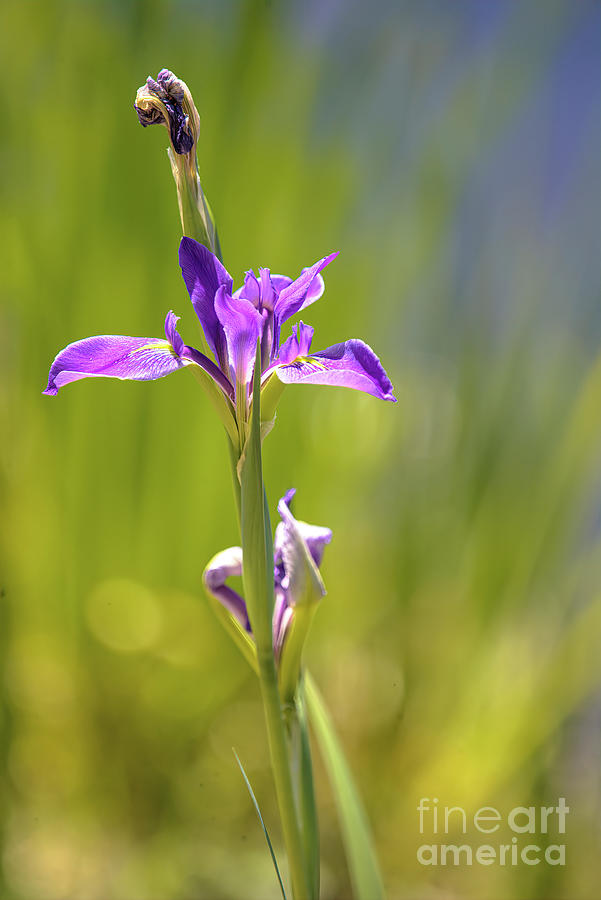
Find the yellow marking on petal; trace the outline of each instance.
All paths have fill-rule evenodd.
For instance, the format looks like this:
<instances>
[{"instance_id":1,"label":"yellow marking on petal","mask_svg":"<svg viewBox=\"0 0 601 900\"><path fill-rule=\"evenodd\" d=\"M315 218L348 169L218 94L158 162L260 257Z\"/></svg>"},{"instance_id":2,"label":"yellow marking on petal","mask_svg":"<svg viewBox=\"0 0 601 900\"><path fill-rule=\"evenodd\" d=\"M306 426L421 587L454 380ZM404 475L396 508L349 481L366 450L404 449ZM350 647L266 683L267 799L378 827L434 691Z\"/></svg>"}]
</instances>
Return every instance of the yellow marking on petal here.
<instances>
[{"instance_id":1,"label":"yellow marking on petal","mask_svg":"<svg viewBox=\"0 0 601 900\"><path fill-rule=\"evenodd\" d=\"M179 358L178 355L168 341L158 341L146 344L130 351L129 355L133 356L139 353L149 350L167 352L175 358Z\"/></svg>"},{"instance_id":2,"label":"yellow marking on petal","mask_svg":"<svg viewBox=\"0 0 601 900\"><path fill-rule=\"evenodd\" d=\"M286 364L282 364L280 368L294 367L300 369L303 365L307 365L317 369L327 370L327 366L313 356L298 356L293 362Z\"/></svg>"}]
</instances>

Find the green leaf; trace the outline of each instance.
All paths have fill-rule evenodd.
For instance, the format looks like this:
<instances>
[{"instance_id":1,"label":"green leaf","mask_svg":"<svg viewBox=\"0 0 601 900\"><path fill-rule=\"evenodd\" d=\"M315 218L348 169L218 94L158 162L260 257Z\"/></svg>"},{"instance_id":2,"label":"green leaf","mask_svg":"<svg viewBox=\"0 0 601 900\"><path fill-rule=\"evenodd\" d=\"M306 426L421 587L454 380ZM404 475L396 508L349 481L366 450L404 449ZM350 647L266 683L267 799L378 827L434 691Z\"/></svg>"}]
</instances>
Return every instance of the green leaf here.
<instances>
[{"instance_id":1,"label":"green leaf","mask_svg":"<svg viewBox=\"0 0 601 900\"><path fill-rule=\"evenodd\" d=\"M258 817L264 832L275 870L277 876L283 899L286 900L286 896L276 857L273 848L266 825L264 821L254 792L241 762L234 748L231 749L238 764Z\"/></svg>"},{"instance_id":2,"label":"green leaf","mask_svg":"<svg viewBox=\"0 0 601 900\"><path fill-rule=\"evenodd\" d=\"M305 693L308 712L320 749L334 795L354 893L356 900L381 900L385 897L383 885L366 815L354 783L353 777L334 729L330 715L316 686L308 672L305 678Z\"/></svg>"}]
</instances>

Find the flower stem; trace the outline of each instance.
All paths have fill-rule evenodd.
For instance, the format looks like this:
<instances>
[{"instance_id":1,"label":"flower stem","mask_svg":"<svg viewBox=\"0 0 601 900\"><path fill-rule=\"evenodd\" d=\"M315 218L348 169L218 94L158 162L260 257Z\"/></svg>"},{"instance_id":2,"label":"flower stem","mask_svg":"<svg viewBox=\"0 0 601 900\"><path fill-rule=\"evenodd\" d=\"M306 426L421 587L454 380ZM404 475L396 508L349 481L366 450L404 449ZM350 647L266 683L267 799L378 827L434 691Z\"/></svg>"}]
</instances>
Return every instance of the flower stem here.
<instances>
[{"instance_id":1,"label":"flower stem","mask_svg":"<svg viewBox=\"0 0 601 900\"><path fill-rule=\"evenodd\" d=\"M257 628L255 634L259 680L266 725L271 764L281 822L288 859L293 897L297 900L308 900L312 897L303 843L295 800L291 767L290 747L287 738L272 642L271 629L272 607L269 611L269 633L267 639L261 637L261 629ZM254 563L264 557L268 564L264 572L271 580L270 589L273 584L273 554L270 538L267 542L264 536L272 534L262 476L254 487L261 491L264 528L249 530L245 519L248 485L243 482L241 493L243 559L251 570L260 570L261 566L255 567ZM251 575L248 580L255 582L254 598L266 597L267 593L259 584L259 580ZM232 460L232 469L235 493L239 487L235 465ZM251 541L246 539L249 533L255 538ZM248 600L251 592L245 587ZM259 539L263 530L263 542ZM258 626L260 621L255 617Z\"/></svg>"},{"instance_id":2,"label":"flower stem","mask_svg":"<svg viewBox=\"0 0 601 900\"><path fill-rule=\"evenodd\" d=\"M272 621L274 598L274 563L270 520L263 479L260 426L260 348L258 348L255 364L253 407L243 462L240 466L241 531L243 558L243 577L246 602L256 647L259 679L267 731L269 750L285 844L288 858L293 897L297 900L309 900L311 894L309 874L295 801L291 768L291 755L286 732L273 648ZM238 466L234 467L232 457L232 473L237 472Z\"/></svg>"},{"instance_id":3,"label":"flower stem","mask_svg":"<svg viewBox=\"0 0 601 900\"><path fill-rule=\"evenodd\" d=\"M273 652L267 651L260 655L258 662L258 673L266 720L271 759L281 820L289 858L294 897L299 900L319 895L314 893L315 879L319 884L319 873L312 872L308 887L304 858L299 861L302 869L301 888L294 885L301 877L294 874L288 834L293 845L300 849L303 843L307 843L307 836L300 833L296 812L292 776L290 770L290 748L287 740L282 712ZM239 526L241 519L241 487L237 472L237 459L232 444L228 440L233 489ZM304 815L313 824L312 839L317 837L315 810L310 816ZM310 752L307 742L303 749L305 772L308 758L310 767ZM306 722L303 722L305 730L302 740L307 741ZM314 847L309 855L314 863Z\"/></svg>"},{"instance_id":4,"label":"flower stem","mask_svg":"<svg viewBox=\"0 0 601 900\"><path fill-rule=\"evenodd\" d=\"M293 897L297 900L308 900L310 893L305 865L304 849L295 806L289 755L277 682L277 675L273 653L262 653L258 655L260 685L266 721L271 761L277 797L289 864Z\"/></svg>"},{"instance_id":5,"label":"flower stem","mask_svg":"<svg viewBox=\"0 0 601 900\"><path fill-rule=\"evenodd\" d=\"M293 786L295 794L305 855L305 863L310 891L309 896L310 900L318 900L320 891L320 850L318 817L315 797L311 751L304 695L304 679L300 679L294 701L285 707L286 726L292 761Z\"/></svg>"},{"instance_id":6,"label":"flower stem","mask_svg":"<svg viewBox=\"0 0 601 900\"><path fill-rule=\"evenodd\" d=\"M228 448L233 491L237 517L237 522L239 530L241 530L241 487L237 471L238 458L236 452L236 450L231 440L227 440Z\"/></svg>"}]
</instances>

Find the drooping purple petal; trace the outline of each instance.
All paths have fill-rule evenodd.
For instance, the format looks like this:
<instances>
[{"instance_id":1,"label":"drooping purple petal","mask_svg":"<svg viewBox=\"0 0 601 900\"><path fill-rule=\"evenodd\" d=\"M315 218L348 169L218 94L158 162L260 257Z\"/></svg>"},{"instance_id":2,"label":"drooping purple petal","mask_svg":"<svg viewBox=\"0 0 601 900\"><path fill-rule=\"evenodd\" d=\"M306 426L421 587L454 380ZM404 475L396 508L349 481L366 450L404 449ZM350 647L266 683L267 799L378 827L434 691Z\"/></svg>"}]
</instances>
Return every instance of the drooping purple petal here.
<instances>
[{"instance_id":1,"label":"drooping purple petal","mask_svg":"<svg viewBox=\"0 0 601 900\"><path fill-rule=\"evenodd\" d=\"M276 373L283 383L297 383L316 384L348 387L365 392L381 399L395 401L392 384L378 358L370 347L361 340L353 339L330 347L325 350L283 365L276 365Z\"/></svg>"},{"instance_id":2,"label":"drooping purple petal","mask_svg":"<svg viewBox=\"0 0 601 900\"><path fill-rule=\"evenodd\" d=\"M225 336L214 307L216 293L222 285L226 288L226 293L230 294L233 286L232 278L214 254L205 247L191 238L183 237L180 244L179 257L182 272L192 303L200 321L208 344L218 362L225 368L227 357Z\"/></svg>"},{"instance_id":3,"label":"drooping purple petal","mask_svg":"<svg viewBox=\"0 0 601 900\"><path fill-rule=\"evenodd\" d=\"M323 280L321 279L316 282L316 278L319 274L339 253L335 252L323 258L310 267L304 270L300 276L281 290L275 304L275 314L280 325L303 308L318 299L323 291Z\"/></svg>"},{"instance_id":4,"label":"drooping purple petal","mask_svg":"<svg viewBox=\"0 0 601 900\"><path fill-rule=\"evenodd\" d=\"M236 299L230 296L225 286L221 286L217 292L215 299L215 311L226 338L228 359L233 374L232 377L237 383L247 385L250 381L254 365L257 342L262 333L263 325L263 319L261 315L254 307L251 302L245 299Z\"/></svg>"},{"instance_id":5,"label":"drooping purple petal","mask_svg":"<svg viewBox=\"0 0 601 900\"><path fill-rule=\"evenodd\" d=\"M207 566L203 574L204 584L208 592L218 600L233 615L243 628L249 632L251 629L245 602L241 596L226 584L226 580L230 577L242 575L242 549L238 547L232 547L217 554Z\"/></svg>"},{"instance_id":6,"label":"drooping purple petal","mask_svg":"<svg viewBox=\"0 0 601 900\"><path fill-rule=\"evenodd\" d=\"M155 338L133 337L114 335L102 335L87 338L70 344L57 355L51 367L47 386L44 393L53 397L65 384L88 377L111 377L123 380L154 380L165 376L188 364L186 360L181 359L168 341Z\"/></svg>"}]
</instances>

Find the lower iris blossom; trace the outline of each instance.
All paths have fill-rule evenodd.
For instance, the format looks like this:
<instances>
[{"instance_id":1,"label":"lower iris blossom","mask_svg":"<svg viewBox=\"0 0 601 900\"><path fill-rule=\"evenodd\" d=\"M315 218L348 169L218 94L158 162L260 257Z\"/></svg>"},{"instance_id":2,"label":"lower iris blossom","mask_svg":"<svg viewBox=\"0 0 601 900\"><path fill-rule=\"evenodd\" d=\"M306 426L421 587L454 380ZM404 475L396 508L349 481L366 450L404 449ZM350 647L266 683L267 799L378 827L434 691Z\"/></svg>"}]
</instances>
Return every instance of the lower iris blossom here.
<instances>
[{"instance_id":1,"label":"lower iris blossom","mask_svg":"<svg viewBox=\"0 0 601 900\"><path fill-rule=\"evenodd\" d=\"M290 509L290 503L296 491L291 488L278 503L278 510L281 520L276 528L274 540L274 579L273 644L276 660L280 660L283 649L292 633L295 619L308 610L312 612L318 600L326 594L319 570L325 547L331 541L332 531L328 528L316 526L296 520ZM224 607L245 632L252 636L252 628L246 604L242 596L226 583L228 579L242 575L243 569L242 547L231 547L217 554L208 564L203 575L204 584L208 593ZM300 656L303 640L297 649Z\"/></svg>"},{"instance_id":2,"label":"lower iris blossom","mask_svg":"<svg viewBox=\"0 0 601 900\"><path fill-rule=\"evenodd\" d=\"M201 244L185 236L181 241L179 253L183 277L204 333L205 345L202 352L185 344L175 327L179 317L169 311L165 323L165 338L141 338L116 335L93 336L70 344L57 355L51 367L45 394L54 395L66 384L87 377L108 377L138 381L155 380L187 366L201 367L216 383L239 426L246 421L250 404L256 349L260 344L262 389L275 377L284 384L297 383L343 386L363 391L381 399L395 401L392 384L374 351L361 340L352 339L315 353L311 352L313 329L302 322L295 326L292 336L280 344L281 327L286 321L321 297L324 287L321 272L338 254L326 256L302 272L298 279L273 274L266 268L247 272L242 287L234 291L232 278L217 257Z\"/></svg>"}]
</instances>

